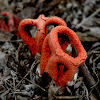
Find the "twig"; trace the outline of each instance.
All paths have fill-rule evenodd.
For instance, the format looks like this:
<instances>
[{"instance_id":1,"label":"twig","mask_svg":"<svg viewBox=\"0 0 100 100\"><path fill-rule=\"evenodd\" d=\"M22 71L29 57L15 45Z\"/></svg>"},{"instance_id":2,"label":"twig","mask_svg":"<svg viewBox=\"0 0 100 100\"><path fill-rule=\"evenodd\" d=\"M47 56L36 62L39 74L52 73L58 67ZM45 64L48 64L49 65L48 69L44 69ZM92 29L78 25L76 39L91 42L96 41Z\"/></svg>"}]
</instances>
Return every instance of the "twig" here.
<instances>
[{"instance_id":1,"label":"twig","mask_svg":"<svg viewBox=\"0 0 100 100\"><path fill-rule=\"evenodd\" d=\"M94 16L99 12L100 12L100 8L97 9L97 10L88 17L82 20L76 27L77 28L81 27L84 23Z\"/></svg>"},{"instance_id":2,"label":"twig","mask_svg":"<svg viewBox=\"0 0 100 100\"><path fill-rule=\"evenodd\" d=\"M97 84L98 86L99 80L100 82L99 77L95 71L96 70L95 63L100 57L99 53L100 55L100 51L98 51L92 50L93 53L90 58L90 63L92 63L93 55L94 54L98 54L98 55L93 61L93 67L90 68L94 71L93 72L97 78L98 82L97 80L96 84L89 88L91 88L91 89L95 87ZM88 55L89 53L90 52L91 54L91 51L89 51L88 50Z\"/></svg>"},{"instance_id":3,"label":"twig","mask_svg":"<svg viewBox=\"0 0 100 100\"><path fill-rule=\"evenodd\" d=\"M6 95L10 92L11 89L6 90L4 93L3 92L0 96L0 99L4 100L6 99L4 99Z\"/></svg>"},{"instance_id":4,"label":"twig","mask_svg":"<svg viewBox=\"0 0 100 100\"><path fill-rule=\"evenodd\" d=\"M49 92L37 84L26 78L23 78L25 80L36 86L45 92ZM53 97L57 100L56 96L55 95L51 93ZM20 77L22 78L23 77L19 76Z\"/></svg>"},{"instance_id":5,"label":"twig","mask_svg":"<svg viewBox=\"0 0 100 100\"><path fill-rule=\"evenodd\" d=\"M39 85L34 82L33 82L30 80L26 78L23 78L25 80L36 86L45 92L49 93L53 94L51 95L56 99L54 100L58 100L55 95L56 94L54 94L51 92L49 92L45 89ZM22 78L23 77L19 76L20 77Z\"/></svg>"},{"instance_id":6,"label":"twig","mask_svg":"<svg viewBox=\"0 0 100 100\"><path fill-rule=\"evenodd\" d=\"M21 39L17 39L19 40L10 40L0 41L1 43L8 42L13 42L11 43L16 42L23 42L23 40Z\"/></svg>"},{"instance_id":7,"label":"twig","mask_svg":"<svg viewBox=\"0 0 100 100\"><path fill-rule=\"evenodd\" d=\"M80 96L56 96L57 99L76 99L82 97Z\"/></svg>"},{"instance_id":8,"label":"twig","mask_svg":"<svg viewBox=\"0 0 100 100\"><path fill-rule=\"evenodd\" d=\"M89 100L89 93L87 88L83 82L86 93L87 100Z\"/></svg>"},{"instance_id":9,"label":"twig","mask_svg":"<svg viewBox=\"0 0 100 100\"><path fill-rule=\"evenodd\" d=\"M39 88L44 91L46 91L46 90L34 82L33 82L30 80L26 78L22 78L25 80L31 83Z\"/></svg>"},{"instance_id":10,"label":"twig","mask_svg":"<svg viewBox=\"0 0 100 100\"><path fill-rule=\"evenodd\" d=\"M87 67L85 63L80 67L80 69L84 76L84 79L85 77L88 82L89 87L93 86L96 82L95 81Z\"/></svg>"},{"instance_id":11,"label":"twig","mask_svg":"<svg viewBox=\"0 0 100 100\"><path fill-rule=\"evenodd\" d=\"M33 69L39 62L38 60L33 66L27 73L23 78L17 85L16 88L20 88L19 87L21 83L24 79L25 78L26 78Z\"/></svg>"},{"instance_id":12,"label":"twig","mask_svg":"<svg viewBox=\"0 0 100 100\"><path fill-rule=\"evenodd\" d=\"M5 85L7 89L9 89L14 87L12 86L11 85L6 79L6 81ZM7 87L7 85L8 85L8 86ZM8 87L9 85L9 88Z\"/></svg>"},{"instance_id":13,"label":"twig","mask_svg":"<svg viewBox=\"0 0 100 100\"><path fill-rule=\"evenodd\" d=\"M91 33L88 34L87 32L83 34L84 33L78 32L75 33L78 35L78 36L80 40L80 41L85 42L83 41L90 42L96 42L100 41L100 35L95 34Z\"/></svg>"},{"instance_id":14,"label":"twig","mask_svg":"<svg viewBox=\"0 0 100 100\"><path fill-rule=\"evenodd\" d=\"M21 39L17 39L19 40L11 40L7 42L23 42L23 40Z\"/></svg>"},{"instance_id":15,"label":"twig","mask_svg":"<svg viewBox=\"0 0 100 100\"><path fill-rule=\"evenodd\" d=\"M14 87L14 92L16 90L15 85L15 77L13 77L13 81ZM17 95L15 95L15 100L17 100Z\"/></svg>"},{"instance_id":16,"label":"twig","mask_svg":"<svg viewBox=\"0 0 100 100\"><path fill-rule=\"evenodd\" d=\"M23 46L23 44L19 44L18 51L18 65L19 63L19 53L21 49Z\"/></svg>"},{"instance_id":17,"label":"twig","mask_svg":"<svg viewBox=\"0 0 100 100\"><path fill-rule=\"evenodd\" d=\"M95 85L91 87L91 89L95 87L97 84L98 86L99 80L100 82L99 77L95 71L95 61L100 58L100 55L94 59L93 62L93 68L92 69L97 78L98 81L97 81Z\"/></svg>"}]
</instances>

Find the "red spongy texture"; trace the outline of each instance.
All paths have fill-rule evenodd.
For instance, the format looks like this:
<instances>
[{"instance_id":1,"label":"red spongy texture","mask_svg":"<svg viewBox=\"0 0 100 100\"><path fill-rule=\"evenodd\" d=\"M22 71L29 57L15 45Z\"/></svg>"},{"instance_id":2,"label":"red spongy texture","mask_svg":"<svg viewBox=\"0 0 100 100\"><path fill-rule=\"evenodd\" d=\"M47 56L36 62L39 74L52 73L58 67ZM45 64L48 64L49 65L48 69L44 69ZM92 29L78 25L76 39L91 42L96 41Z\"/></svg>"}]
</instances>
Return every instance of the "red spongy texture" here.
<instances>
[{"instance_id":1,"label":"red spongy texture","mask_svg":"<svg viewBox=\"0 0 100 100\"><path fill-rule=\"evenodd\" d=\"M73 78L75 73L76 73L77 69L76 68L74 69L67 70L67 71L62 73L58 78L56 82L56 86L57 85L62 87L67 84L67 82L72 81Z\"/></svg>"},{"instance_id":2,"label":"red spongy texture","mask_svg":"<svg viewBox=\"0 0 100 100\"><path fill-rule=\"evenodd\" d=\"M55 53L58 57L59 55L59 58L60 62L64 62L64 66L66 63L69 67L69 68L73 67L72 68L76 66L76 68L82 64L83 64L87 56L86 52L81 43L78 37L75 32L68 28L69 27L62 26L59 26L55 27L50 33L49 40L48 44L49 42L49 45L51 52ZM75 57L75 58L69 55L64 52L63 51L59 43L58 38L58 33L61 34L67 34L67 36L69 36L71 40L70 39L70 43L74 44L76 48L77 52L77 57ZM66 61L67 58L67 63Z\"/></svg>"},{"instance_id":3,"label":"red spongy texture","mask_svg":"<svg viewBox=\"0 0 100 100\"><path fill-rule=\"evenodd\" d=\"M19 25L19 32L21 37L24 41L29 47L33 55L37 54L36 53L36 52L41 53L42 45L45 38L48 33L48 29L47 25L51 24L52 23L59 25L67 26L66 25L66 24L64 20L60 18L55 16L53 17L45 17L43 14L41 15L36 19L26 19L22 21L21 22ZM28 35L29 34L25 32L24 29L26 25L28 25L33 26L33 25L37 27L37 30L36 39L33 38Z\"/></svg>"},{"instance_id":4,"label":"red spongy texture","mask_svg":"<svg viewBox=\"0 0 100 100\"><path fill-rule=\"evenodd\" d=\"M41 71L42 75L44 73L42 72L47 72L51 78L53 78L55 80L56 84L62 87L67 84L67 82L72 80L77 69L81 64L83 64L87 56L86 52L83 47L76 34L76 33L67 27L63 26L59 26L55 27L45 39L43 43L42 51L41 64L40 62ZM75 58L65 53L62 47L64 46L61 46L65 44L59 44L60 39L58 39L58 33L63 34L67 34L71 39L71 41L70 42L75 45L76 48L78 53L76 58L75 56ZM58 71L58 62L59 63L63 64L59 66L60 67L60 71ZM61 71L64 69L64 66L68 69L64 72ZM64 48L66 48L65 46ZM67 41L66 42L67 44Z\"/></svg>"},{"instance_id":5,"label":"red spongy texture","mask_svg":"<svg viewBox=\"0 0 100 100\"><path fill-rule=\"evenodd\" d=\"M50 48L48 44L48 40L49 34L48 34L45 39L43 43L42 49L41 60L40 66L41 68L41 73L43 74L45 70L45 69L50 57L52 56L52 51L51 53ZM62 50L65 52L68 45L68 42L63 42L65 43L61 44ZM60 69L59 74L63 72L62 71L60 71L64 69L60 67ZM60 65L63 67L64 67L64 65ZM55 61L55 60L54 59L54 61Z\"/></svg>"},{"instance_id":6,"label":"red spongy texture","mask_svg":"<svg viewBox=\"0 0 100 100\"><path fill-rule=\"evenodd\" d=\"M37 29L36 42L37 52L40 53L41 51L43 42L45 38L48 33L48 27L46 27L50 24L54 24L58 25L67 26L65 21L62 19L56 16L50 17L45 17L43 14L39 16L37 20L36 18Z\"/></svg>"},{"instance_id":7,"label":"red spongy texture","mask_svg":"<svg viewBox=\"0 0 100 100\"><path fill-rule=\"evenodd\" d=\"M33 55L36 55L36 43L34 38L28 35L28 34L24 29L26 25L28 25L32 26L34 22L33 21L32 19L26 19L22 21L21 21L19 25L19 28L18 29L21 37L28 46Z\"/></svg>"},{"instance_id":8,"label":"red spongy texture","mask_svg":"<svg viewBox=\"0 0 100 100\"><path fill-rule=\"evenodd\" d=\"M50 49L48 43L48 39L49 33L44 40L42 48L41 61L40 65L41 71L42 75L43 74L46 66L51 55Z\"/></svg>"}]
</instances>

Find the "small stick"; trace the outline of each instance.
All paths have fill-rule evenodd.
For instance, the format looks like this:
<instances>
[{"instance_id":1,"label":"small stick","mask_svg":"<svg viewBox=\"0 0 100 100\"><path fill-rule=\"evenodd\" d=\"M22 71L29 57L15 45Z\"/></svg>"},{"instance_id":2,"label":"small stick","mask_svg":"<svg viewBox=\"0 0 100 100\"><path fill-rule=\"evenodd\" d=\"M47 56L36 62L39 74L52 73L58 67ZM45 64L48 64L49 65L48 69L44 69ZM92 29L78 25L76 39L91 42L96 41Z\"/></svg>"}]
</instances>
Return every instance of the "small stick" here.
<instances>
[{"instance_id":1,"label":"small stick","mask_svg":"<svg viewBox=\"0 0 100 100\"><path fill-rule=\"evenodd\" d=\"M99 12L100 12L100 8L97 9L97 10L88 17L82 20L76 27L77 28L81 27L84 23L94 16Z\"/></svg>"},{"instance_id":2,"label":"small stick","mask_svg":"<svg viewBox=\"0 0 100 100\"><path fill-rule=\"evenodd\" d=\"M22 78L25 80L31 83L39 88L45 92L49 92L37 84L26 78ZM57 100L56 96L53 94L53 97ZM20 77L21 77L21 76L20 75ZM52 94L52 93L51 92L51 94Z\"/></svg>"},{"instance_id":3,"label":"small stick","mask_svg":"<svg viewBox=\"0 0 100 100\"><path fill-rule=\"evenodd\" d=\"M25 78L26 78L33 69L40 61L37 61L33 66L22 79L17 85L16 88L20 88L19 87L21 83L24 79Z\"/></svg>"},{"instance_id":4,"label":"small stick","mask_svg":"<svg viewBox=\"0 0 100 100\"><path fill-rule=\"evenodd\" d=\"M92 86L96 86L94 87L100 97L100 92L98 87L94 84L96 84L96 82L92 76L85 63L80 67L79 67L84 76L84 77L86 80L88 84L88 87L91 88Z\"/></svg>"},{"instance_id":5,"label":"small stick","mask_svg":"<svg viewBox=\"0 0 100 100\"><path fill-rule=\"evenodd\" d=\"M34 82L33 82L30 80L26 78L22 78L25 80L36 86L41 89L41 90L46 91L46 90Z\"/></svg>"},{"instance_id":6,"label":"small stick","mask_svg":"<svg viewBox=\"0 0 100 100\"><path fill-rule=\"evenodd\" d=\"M80 96L56 96L57 99L76 99L82 97Z\"/></svg>"}]
</instances>

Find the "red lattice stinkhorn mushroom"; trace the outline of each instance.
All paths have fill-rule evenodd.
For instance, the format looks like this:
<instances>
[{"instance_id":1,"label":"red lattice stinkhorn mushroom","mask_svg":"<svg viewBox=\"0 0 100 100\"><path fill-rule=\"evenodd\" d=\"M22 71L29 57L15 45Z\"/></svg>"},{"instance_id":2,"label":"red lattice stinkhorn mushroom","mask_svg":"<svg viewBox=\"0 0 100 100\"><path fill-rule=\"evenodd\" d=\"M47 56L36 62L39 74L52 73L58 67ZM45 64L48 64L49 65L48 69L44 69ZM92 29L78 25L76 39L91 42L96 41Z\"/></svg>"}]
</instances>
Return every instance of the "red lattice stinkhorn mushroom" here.
<instances>
[{"instance_id":1,"label":"red lattice stinkhorn mushroom","mask_svg":"<svg viewBox=\"0 0 100 100\"><path fill-rule=\"evenodd\" d=\"M26 19L20 22L19 27L19 32L21 37L24 41L29 47L29 48L33 55L36 55L36 53L40 53L42 48L42 44L44 40L44 39L48 33L48 27L47 26L52 23L53 24L54 22L54 24L66 26L66 24L64 20L60 18L55 16L53 17L45 17L44 15L40 15L37 19ZM27 32L25 31L25 27L26 25L33 26L33 25L37 27L37 30L36 39L32 38L34 37L29 36Z\"/></svg>"},{"instance_id":2,"label":"red lattice stinkhorn mushroom","mask_svg":"<svg viewBox=\"0 0 100 100\"><path fill-rule=\"evenodd\" d=\"M41 71L42 75L45 71L46 72L48 73L50 77L54 79L57 85L62 87L67 84L67 82L71 81L73 79L74 75L76 72L77 68L85 62L87 56L86 52L81 43L78 37L75 32L68 28L69 27L62 26L59 26L55 27L55 28L51 30L50 34L47 35L43 43L42 49L41 64L40 62ZM58 34L66 34L69 38L70 36L70 40L69 42L75 45L77 52L77 56L75 58L64 52L63 48L61 48L63 44L60 45L58 37ZM65 66L66 67L66 71L62 72L59 73L58 69L58 65L59 63ZM60 68L61 70L61 66L60 64ZM63 67L62 69L64 69Z\"/></svg>"},{"instance_id":3,"label":"red lattice stinkhorn mushroom","mask_svg":"<svg viewBox=\"0 0 100 100\"><path fill-rule=\"evenodd\" d=\"M19 35L19 34L17 30L18 29L19 19L16 15L10 13L5 11L1 11L3 12L0 12L0 30L3 31L7 32L11 32L15 31L16 35L20 36Z\"/></svg>"}]
</instances>

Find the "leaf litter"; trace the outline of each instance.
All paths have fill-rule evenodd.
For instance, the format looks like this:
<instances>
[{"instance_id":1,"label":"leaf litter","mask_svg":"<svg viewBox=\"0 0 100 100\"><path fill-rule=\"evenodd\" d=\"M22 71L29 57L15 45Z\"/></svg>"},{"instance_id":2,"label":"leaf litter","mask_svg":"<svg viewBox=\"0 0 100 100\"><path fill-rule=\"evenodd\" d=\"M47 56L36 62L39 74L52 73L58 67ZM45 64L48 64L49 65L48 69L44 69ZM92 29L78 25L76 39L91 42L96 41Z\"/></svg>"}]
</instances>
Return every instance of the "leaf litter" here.
<instances>
[{"instance_id":1,"label":"leaf litter","mask_svg":"<svg viewBox=\"0 0 100 100\"><path fill-rule=\"evenodd\" d=\"M67 85L63 88L58 87L53 80L48 75L44 74L44 77L40 75L39 67L40 59L41 55L37 55L36 57L32 56L32 55L26 44L18 37L14 34L12 34L0 31L0 99L3 100L8 100L12 99L17 100L53 100L66 99L77 100L75 99L82 100L99 100L100 94L100 87L100 81L100 48L100 1L98 0L79 0L81 1L73 0L59 0L56 2L52 0L51 1L41 0L9 0L1 0L0 3L0 11L7 11L15 14L22 20L26 18L30 18L34 19L38 17L41 12L47 16L54 16L54 15L58 16L62 18L66 21L68 27L74 30L79 37L83 45L87 52L88 57L84 65L80 67L78 72L78 76L76 80L73 84L72 86L67 86ZM35 31L36 34L36 28L33 28L32 35ZM47 80L44 80L46 76Z\"/></svg>"}]
</instances>

